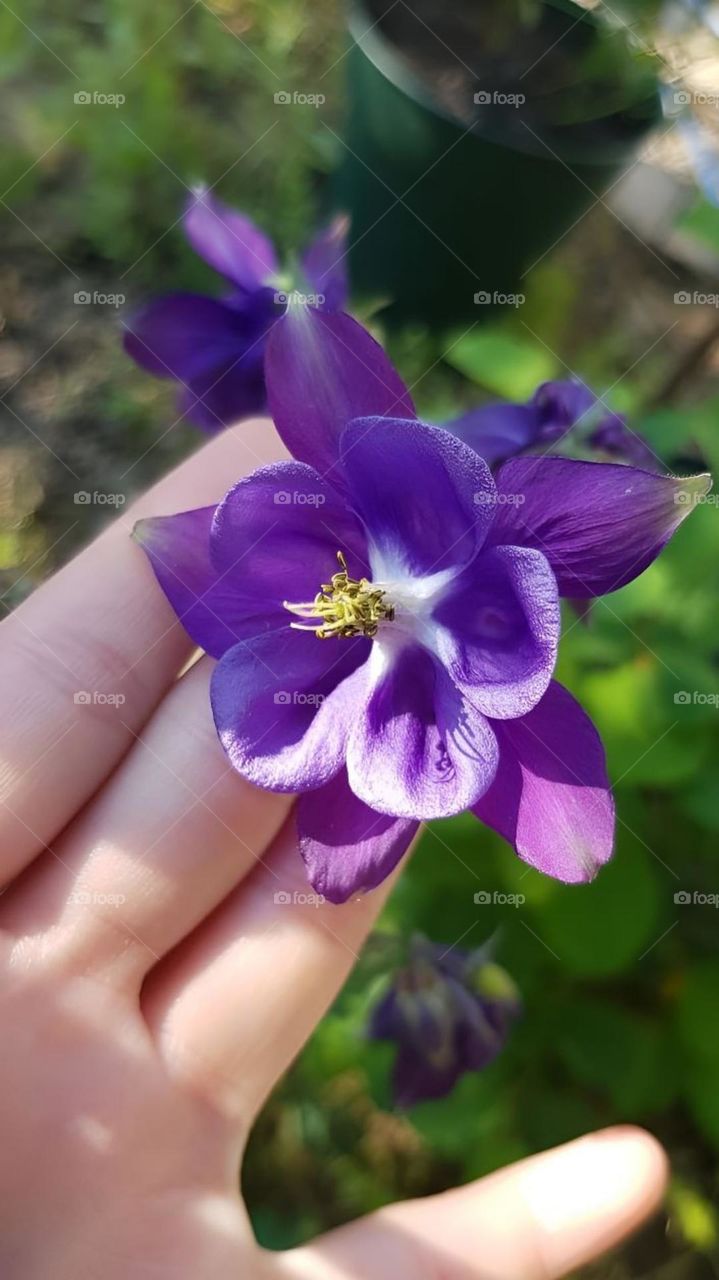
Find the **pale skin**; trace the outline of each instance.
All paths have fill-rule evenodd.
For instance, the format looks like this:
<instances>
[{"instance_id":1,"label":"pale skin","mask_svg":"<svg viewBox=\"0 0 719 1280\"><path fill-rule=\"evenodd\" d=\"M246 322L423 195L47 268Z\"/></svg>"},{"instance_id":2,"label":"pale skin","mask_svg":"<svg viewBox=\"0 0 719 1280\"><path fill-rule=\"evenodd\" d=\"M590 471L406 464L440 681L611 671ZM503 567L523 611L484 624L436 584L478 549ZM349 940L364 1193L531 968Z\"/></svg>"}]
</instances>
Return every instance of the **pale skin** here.
<instances>
[{"instance_id":1,"label":"pale skin","mask_svg":"<svg viewBox=\"0 0 719 1280\"><path fill-rule=\"evenodd\" d=\"M561 1276L612 1246L657 1207L667 1178L665 1156L651 1137L631 1128L606 1131L511 1167L473 1185L427 1200L398 1204L286 1254L267 1254L256 1245L237 1185L243 1147L257 1111L340 988L386 897L386 888L342 907L277 904L277 890L308 890L292 831L290 798L260 793L232 772L215 737L207 695L211 660L204 658L178 679L193 650L128 531L140 515L171 513L217 501L233 480L283 453L268 423L242 425L203 448L30 598L0 628L0 1021L0 1273L5 1280L395 1280L543 1280ZM75 704L78 690L123 695L124 703Z\"/></svg>"}]
</instances>

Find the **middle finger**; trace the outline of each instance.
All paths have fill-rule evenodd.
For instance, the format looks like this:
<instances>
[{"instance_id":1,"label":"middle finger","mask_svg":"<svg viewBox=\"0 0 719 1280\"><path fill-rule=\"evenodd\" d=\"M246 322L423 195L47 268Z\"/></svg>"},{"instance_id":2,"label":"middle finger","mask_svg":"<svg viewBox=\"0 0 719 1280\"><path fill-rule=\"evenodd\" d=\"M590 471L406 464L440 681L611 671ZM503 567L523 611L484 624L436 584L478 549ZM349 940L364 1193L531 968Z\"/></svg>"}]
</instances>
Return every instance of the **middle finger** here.
<instances>
[{"instance_id":1,"label":"middle finger","mask_svg":"<svg viewBox=\"0 0 719 1280\"><path fill-rule=\"evenodd\" d=\"M148 970L214 909L260 860L291 806L291 797L261 792L233 771L219 745L210 710L208 683L213 662L204 658L174 687L102 793L53 846L54 856L40 861L2 898L0 924L15 935L49 934L54 964L64 964L73 972L111 970L113 980L140 983ZM261 873L271 882L274 873L268 868Z\"/></svg>"}]
</instances>

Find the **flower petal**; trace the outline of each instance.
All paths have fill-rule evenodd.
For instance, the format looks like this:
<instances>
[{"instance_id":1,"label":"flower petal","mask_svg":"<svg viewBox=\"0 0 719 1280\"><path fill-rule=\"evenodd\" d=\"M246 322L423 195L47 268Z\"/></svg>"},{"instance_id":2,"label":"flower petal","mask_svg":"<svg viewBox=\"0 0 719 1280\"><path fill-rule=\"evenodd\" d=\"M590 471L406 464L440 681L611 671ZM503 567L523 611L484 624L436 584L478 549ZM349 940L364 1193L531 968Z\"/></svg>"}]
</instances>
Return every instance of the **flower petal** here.
<instances>
[{"instance_id":1,"label":"flower petal","mask_svg":"<svg viewBox=\"0 0 719 1280\"><path fill-rule=\"evenodd\" d=\"M443 429L412 421L372 417L355 420L344 430L341 440L342 464L351 501L367 530L375 581L404 575L427 576L468 562L482 543L493 520L495 485L485 461Z\"/></svg>"},{"instance_id":2,"label":"flower petal","mask_svg":"<svg viewBox=\"0 0 719 1280\"><path fill-rule=\"evenodd\" d=\"M230 352L221 356L219 345L214 352L207 344L202 353L203 367L193 371L182 394L180 403L184 414L205 431L216 431L252 415L267 412L267 402L264 372L264 357L269 330L279 317L271 291L264 289L242 299L236 296L226 301L225 310L230 312L235 328L235 342Z\"/></svg>"},{"instance_id":3,"label":"flower petal","mask_svg":"<svg viewBox=\"0 0 719 1280\"><path fill-rule=\"evenodd\" d=\"M589 437L588 442L592 448L610 455L611 459L639 467L648 471L663 471L662 463L643 436L632 430L619 414L609 414L598 424Z\"/></svg>"},{"instance_id":4,"label":"flower petal","mask_svg":"<svg viewBox=\"0 0 719 1280\"><path fill-rule=\"evenodd\" d=\"M632 581L652 563L694 505L711 487L711 478L705 474L685 479L659 475L620 464L577 461L556 457L512 459L503 466L497 479L499 506L489 542L535 547L544 553L557 577L560 594L580 599L609 593Z\"/></svg>"},{"instance_id":5,"label":"flower petal","mask_svg":"<svg viewBox=\"0 0 719 1280\"><path fill-rule=\"evenodd\" d=\"M422 1102L440 1099L449 1095L465 1070L455 1052L435 1062L425 1053L420 1052L415 1045L402 1042L399 1046L392 1073L392 1094L394 1105L400 1109L406 1109Z\"/></svg>"},{"instance_id":6,"label":"flower petal","mask_svg":"<svg viewBox=\"0 0 719 1280\"><path fill-rule=\"evenodd\" d=\"M243 352L247 333L245 317L223 302L201 294L175 293L154 300L135 312L125 326L124 345L126 352L142 367L157 377L174 378L186 384L193 377Z\"/></svg>"},{"instance_id":7,"label":"flower petal","mask_svg":"<svg viewBox=\"0 0 719 1280\"><path fill-rule=\"evenodd\" d=\"M464 699L432 657L417 645L407 645L394 654L384 642L374 641L363 703L355 707L347 751L347 768L351 788L372 810L416 820L453 816L472 806L491 784L498 760L496 740L489 722Z\"/></svg>"},{"instance_id":8,"label":"flower petal","mask_svg":"<svg viewBox=\"0 0 719 1280\"><path fill-rule=\"evenodd\" d=\"M464 1071L472 1070L477 1071L485 1069L497 1056L504 1046L506 1035L492 1020L488 1003L454 979L448 979L448 985L452 992L456 1009L457 1031L457 1055Z\"/></svg>"},{"instance_id":9,"label":"flower petal","mask_svg":"<svg viewBox=\"0 0 719 1280\"><path fill-rule=\"evenodd\" d=\"M195 188L184 215L183 225L186 236L196 253L218 272L244 289L251 291L267 283L278 273L278 262L271 240L247 217L212 196L206 187Z\"/></svg>"},{"instance_id":10,"label":"flower petal","mask_svg":"<svg viewBox=\"0 0 719 1280\"><path fill-rule=\"evenodd\" d=\"M397 1050L392 1075L392 1093L395 1106L408 1107L422 1101L447 1096L465 1069L462 1040L462 1029L457 1023L457 1007L452 983L430 970L423 975L413 975L411 968L396 987L391 986L372 1013L368 1033L371 1039L396 1041Z\"/></svg>"},{"instance_id":11,"label":"flower petal","mask_svg":"<svg viewBox=\"0 0 719 1280\"><path fill-rule=\"evenodd\" d=\"M213 713L220 740L234 768L248 780L270 791L301 792L324 785L343 765L348 731L363 697L366 677L364 666L370 642L362 638L334 645L317 640L316 636L284 627L235 646L225 654L212 675L211 694Z\"/></svg>"},{"instance_id":12,"label":"flower petal","mask_svg":"<svg viewBox=\"0 0 719 1280\"><path fill-rule=\"evenodd\" d=\"M309 284L316 293L323 296L322 308L330 312L341 311L346 305L349 293L348 268L348 237L349 221L346 215L337 215L330 224L316 235L307 247L301 259L301 266Z\"/></svg>"},{"instance_id":13,"label":"flower petal","mask_svg":"<svg viewBox=\"0 0 719 1280\"><path fill-rule=\"evenodd\" d=\"M367 807L350 789L344 769L323 787L302 795L297 803L296 818L301 852L313 888L333 903L342 903L359 892L374 889L389 875L406 851L418 828L416 822L380 814Z\"/></svg>"},{"instance_id":14,"label":"flower petal","mask_svg":"<svg viewBox=\"0 0 719 1280\"><path fill-rule=\"evenodd\" d=\"M599 403L597 396L583 383L575 379L548 381L538 387L530 404L536 416L536 432L538 441L553 441L558 439L593 410Z\"/></svg>"},{"instance_id":15,"label":"flower petal","mask_svg":"<svg viewBox=\"0 0 719 1280\"><path fill-rule=\"evenodd\" d=\"M134 538L146 553L161 587L178 618L195 643L213 657L218 658L244 638L254 636L267 625L264 611L256 601L249 603L241 598L233 582L220 576L210 560L210 531L216 508L211 506L167 517L155 517L139 521L133 532Z\"/></svg>"},{"instance_id":16,"label":"flower petal","mask_svg":"<svg viewBox=\"0 0 719 1280\"><path fill-rule=\"evenodd\" d=\"M520 547L502 547L482 552L450 586L434 612L430 631L433 647L453 682L479 711L490 718L511 719L525 714L542 699L555 666L561 626L560 610L556 580L545 557L540 552Z\"/></svg>"},{"instance_id":17,"label":"flower petal","mask_svg":"<svg viewBox=\"0 0 719 1280\"><path fill-rule=\"evenodd\" d=\"M481 455L490 466L494 466L529 447L534 443L537 425L537 414L531 406L519 404L506 404L501 402L482 406L444 424L444 428Z\"/></svg>"},{"instance_id":18,"label":"flower petal","mask_svg":"<svg viewBox=\"0 0 719 1280\"><path fill-rule=\"evenodd\" d=\"M614 804L607 776L603 746L596 730L583 709L563 687L554 681L538 706L521 719L493 724L500 743L500 761L494 783L474 807L475 815L513 844L519 856L533 867L557 879L571 883L589 881L612 854L614 827Z\"/></svg>"},{"instance_id":19,"label":"flower petal","mask_svg":"<svg viewBox=\"0 0 719 1280\"><path fill-rule=\"evenodd\" d=\"M357 519L338 498L334 490L307 464L294 462L282 462L262 467L233 487L218 506L211 534L211 553L217 572L231 579L240 593L280 610L285 600L296 602L313 601L321 586L338 570L337 551L343 551L354 577L369 574L368 556L364 534ZM285 612L285 622L292 621Z\"/></svg>"},{"instance_id":20,"label":"flower petal","mask_svg":"<svg viewBox=\"0 0 719 1280\"><path fill-rule=\"evenodd\" d=\"M266 412L266 394L261 350L246 358L236 355L224 363L194 377L181 393L179 405L182 415L208 434L219 431L246 418Z\"/></svg>"},{"instance_id":21,"label":"flower petal","mask_svg":"<svg viewBox=\"0 0 719 1280\"><path fill-rule=\"evenodd\" d=\"M349 421L357 417L371 415L415 418L415 413L409 393L380 346L361 325L345 314L331 315L297 302L291 302L285 315L274 328L268 346L265 368L270 410L279 434L293 456L314 466L320 473L336 479L340 435Z\"/></svg>"}]
</instances>

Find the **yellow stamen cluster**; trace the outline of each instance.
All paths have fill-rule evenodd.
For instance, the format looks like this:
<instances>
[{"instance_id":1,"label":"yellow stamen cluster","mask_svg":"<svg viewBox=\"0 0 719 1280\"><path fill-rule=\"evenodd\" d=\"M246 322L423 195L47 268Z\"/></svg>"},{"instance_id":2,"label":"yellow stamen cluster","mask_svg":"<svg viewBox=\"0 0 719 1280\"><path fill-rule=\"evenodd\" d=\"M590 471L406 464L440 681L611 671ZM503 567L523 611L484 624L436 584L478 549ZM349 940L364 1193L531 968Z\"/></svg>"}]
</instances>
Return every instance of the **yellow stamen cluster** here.
<instances>
[{"instance_id":1,"label":"yellow stamen cluster","mask_svg":"<svg viewBox=\"0 0 719 1280\"><path fill-rule=\"evenodd\" d=\"M387 602L383 591L364 578L356 579L349 576L346 561L341 551L337 555L341 570L333 575L330 582L322 585L313 602L305 603L294 603L284 602L284 607L294 614L307 619L319 619L320 626L291 623L294 628L314 631L320 640L331 637L351 638L361 635L373 638L377 633L380 622L393 620L395 608Z\"/></svg>"}]
</instances>

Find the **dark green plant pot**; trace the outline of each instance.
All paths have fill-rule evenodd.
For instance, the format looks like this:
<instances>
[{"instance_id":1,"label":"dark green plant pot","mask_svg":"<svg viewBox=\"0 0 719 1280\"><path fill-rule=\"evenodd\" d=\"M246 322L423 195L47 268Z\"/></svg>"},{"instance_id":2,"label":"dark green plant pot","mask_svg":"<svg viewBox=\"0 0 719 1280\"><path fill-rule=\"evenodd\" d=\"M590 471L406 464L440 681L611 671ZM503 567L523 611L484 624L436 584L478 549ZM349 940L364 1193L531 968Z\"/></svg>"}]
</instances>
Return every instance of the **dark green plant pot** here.
<instances>
[{"instance_id":1,"label":"dark green plant pot","mask_svg":"<svg viewBox=\"0 0 719 1280\"><path fill-rule=\"evenodd\" d=\"M350 213L352 219L350 270L356 295L388 302L383 315L392 322L420 321L436 326L489 316L505 295L521 293L523 273L550 248L628 163L642 137L661 117L655 77L637 73L636 83L622 83L619 106L616 95L601 113L568 120L565 95L564 119L542 134L533 126L524 128L516 107L499 108L468 124L435 101L425 81L413 72L360 3L351 9L348 63L349 104L343 157L335 178L333 202ZM573 45L582 58L601 37L596 17L564 0L544 0L551 17L568 23L561 56L571 60ZM490 295L490 303L475 301L475 295Z\"/></svg>"}]
</instances>

